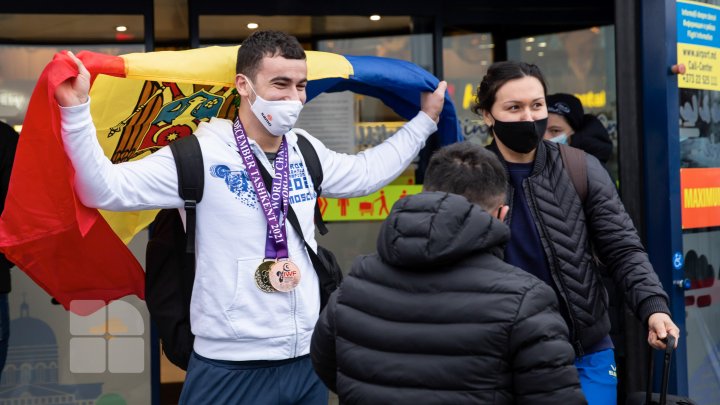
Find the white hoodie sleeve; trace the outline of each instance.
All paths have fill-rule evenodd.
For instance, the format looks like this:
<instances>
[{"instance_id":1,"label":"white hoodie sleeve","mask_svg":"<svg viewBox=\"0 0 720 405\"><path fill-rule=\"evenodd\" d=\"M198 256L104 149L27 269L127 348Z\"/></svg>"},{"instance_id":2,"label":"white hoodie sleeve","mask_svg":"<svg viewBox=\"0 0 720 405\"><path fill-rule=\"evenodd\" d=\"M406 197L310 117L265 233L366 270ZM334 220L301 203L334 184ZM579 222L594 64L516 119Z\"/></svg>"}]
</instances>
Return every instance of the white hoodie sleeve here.
<instances>
[{"instance_id":1,"label":"white hoodie sleeve","mask_svg":"<svg viewBox=\"0 0 720 405\"><path fill-rule=\"evenodd\" d=\"M323 176L322 189L323 196L334 198L347 198L368 195L378 190L388 184L403 172L423 147L427 138L437 130L437 124L424 112L420 111L412 120L407 123L391 137L378 145L354 155L349 155L335 152L325 147L322 142L312 136L308 137L315 147L323 169Z\"/></svg>"},{"instance_id":2,"label":"white hoodie sleeve","mask_svg":"<svg viewBox=\"0 0 720 405\"><path fill-rule=\"evenodd\" d=\"M71 107L61 108L61 129L65 151L71 161L75 171L74 179L77 193L81 202L88 207L117 211L126 211L161 208L178 208L184 205L178 194L178 185L176 167L170 149L166 147L151 155L136 161L114 164L106 157L97 139L96 131L90 113L89 101L84 104Z\"/></svg>"}]
</instances>

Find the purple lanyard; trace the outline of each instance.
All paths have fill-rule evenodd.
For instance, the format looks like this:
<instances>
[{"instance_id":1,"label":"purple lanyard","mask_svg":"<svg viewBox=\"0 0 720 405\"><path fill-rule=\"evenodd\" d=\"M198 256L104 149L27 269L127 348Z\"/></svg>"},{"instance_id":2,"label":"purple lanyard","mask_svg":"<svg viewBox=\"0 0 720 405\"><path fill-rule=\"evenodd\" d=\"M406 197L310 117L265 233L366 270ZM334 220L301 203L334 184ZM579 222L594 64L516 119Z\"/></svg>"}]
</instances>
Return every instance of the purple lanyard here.
<instances>
[{"instance_id":1,"label":"purple lanyard","mask_svg":"<svg viewBox=\"0 0 720 405\"><path fill-rule=\"evenodd\" d=\"M257 163L251 149L243 125L236 116L233 126L234 135L240 154L252 183L256 191L261 208L267 219L268 226L267 228L268 236L266 240L265 258L284 259L289 258L285 221L288 212L289 202L289 171L287 142L284 135L274 163L275 176L269 193L264 183Z\"/></svg>"}]
</instances>

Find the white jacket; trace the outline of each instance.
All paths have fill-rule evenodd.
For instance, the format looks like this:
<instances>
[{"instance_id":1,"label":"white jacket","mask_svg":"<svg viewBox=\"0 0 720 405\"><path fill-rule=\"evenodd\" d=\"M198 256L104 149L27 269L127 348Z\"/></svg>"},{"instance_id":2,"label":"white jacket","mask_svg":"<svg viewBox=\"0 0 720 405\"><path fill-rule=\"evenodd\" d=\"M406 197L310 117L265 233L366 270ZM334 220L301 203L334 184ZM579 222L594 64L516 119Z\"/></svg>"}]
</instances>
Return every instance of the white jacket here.
<instances>
[{"instance_id":1,"label":"white jacket","mask_svg":"<svg viewBox=\"0 0 720 405\"><path fill-rule=\"evenodd\" d=\"M266 293L258 289L254 280L255 270L264 258L267 222L261 209L234 140L231 121L214 118L208 123L201 123L196 132L203 153L205 180L203 199L197 206L196 247L196 274L191 303L191 326L196 337L194 349L200 356L222 360L280 360L308 354L311 335L319 314L319 291L317 277L303 243L291 225L287 224L289 256L301 270L301 284L290 293ZM116 211L123 211L164 208L182 208L184 204L178 195L176 166L170 149L166 147L140 160L113 165L106 157L97 140L88 104L62 109L62 134L66 151L75 169L76 190L82 203L90 207ZM425 114L421 112L383 144L354 155L340 154L327 149L319 140L297 129L286 134L290 150L290 200L310 246L316 248L313 216L316 197L311 179L297 145L297 131L306 136L315 147L323 169L323 196L336 198L362 196L376 191L397 177L409 164L423 146L427 137L437 129L436 124ZM254 141L249 140L256 158L273 174L273 169L265 155Z\"/></svg>"}]
</instances>

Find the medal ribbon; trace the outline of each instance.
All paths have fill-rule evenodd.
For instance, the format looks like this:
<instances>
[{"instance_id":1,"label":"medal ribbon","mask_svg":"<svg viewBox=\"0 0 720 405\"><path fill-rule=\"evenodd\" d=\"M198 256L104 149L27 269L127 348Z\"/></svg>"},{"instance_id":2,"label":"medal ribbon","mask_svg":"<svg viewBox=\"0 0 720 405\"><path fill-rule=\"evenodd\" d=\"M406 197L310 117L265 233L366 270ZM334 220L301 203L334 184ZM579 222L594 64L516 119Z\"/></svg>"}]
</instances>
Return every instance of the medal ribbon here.
<instances>
[{"instance_id":1,"label":"medal ribbon","mask_svg":"<svg viewBox=\"0 0 720 405\"><path fill-rule=\"evenodd\" d=\"M244 163L251 181L256 191L260 205L268 223L265 253L265 258L285 259L289 256L288 252L287 235L285 223L289 205L289 175L288 148L285 136L283 136L280 148L277 154L274 165L275 175L273 179L270 192L266 188L259 170L259 165L252 151L243 126L237 116L232 127L240 155Z\"/></svg>"}]
</instances>

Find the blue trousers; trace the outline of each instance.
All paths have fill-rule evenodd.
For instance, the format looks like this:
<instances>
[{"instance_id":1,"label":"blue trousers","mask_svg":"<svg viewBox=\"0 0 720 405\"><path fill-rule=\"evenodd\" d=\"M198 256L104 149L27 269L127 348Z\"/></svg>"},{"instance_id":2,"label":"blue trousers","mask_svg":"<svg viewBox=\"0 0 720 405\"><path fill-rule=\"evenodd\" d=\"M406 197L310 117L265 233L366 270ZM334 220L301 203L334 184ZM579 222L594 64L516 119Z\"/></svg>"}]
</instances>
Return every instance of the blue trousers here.
<instances>
[{"instance_id":1,"label":"blue trousers","mask_svg":"<svg viewBox=\"0 0 720 405\"><path fill-rule=\"evenodd\" d=\"M190 360L179 403L181 405L215 404L290 405L328 405L328 390L315 373L309 355L287 360L273 361L247 361L241 362L212 360L193 353Z\"/></svg>"},{"instance_id":2,"label":"blue trousers","mask_svg":"<svg viewBox=\"0 0 720 405\"><path fill-rule=\"evenodd\" d=\"M608 349L592 353L576 358L575 365L578 371L582 390L585 395L589 405L613 405L617 404L617 375L613 349Z\"/></svg>"}]
</instances>

